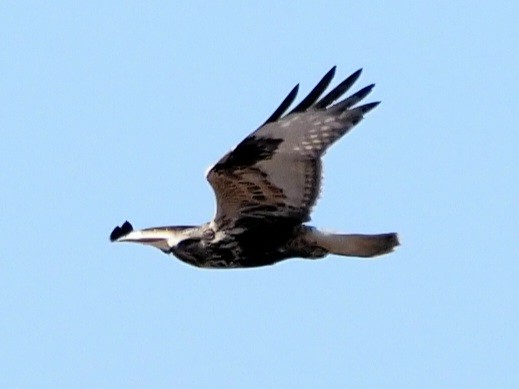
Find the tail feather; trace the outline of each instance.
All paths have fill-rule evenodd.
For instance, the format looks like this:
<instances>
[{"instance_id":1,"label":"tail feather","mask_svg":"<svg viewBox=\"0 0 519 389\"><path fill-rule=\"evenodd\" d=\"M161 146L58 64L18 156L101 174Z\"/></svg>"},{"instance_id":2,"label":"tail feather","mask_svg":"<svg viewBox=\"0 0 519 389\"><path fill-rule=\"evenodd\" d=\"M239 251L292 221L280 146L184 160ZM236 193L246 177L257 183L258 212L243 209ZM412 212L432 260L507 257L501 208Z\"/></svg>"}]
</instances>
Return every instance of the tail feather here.
<instances>
[{"instance_id":1,"label":"tail feather","mask_svg":"<svg viewBox=\"0 0 519 389\"><path fill-rule=\"evenodd\" d=\"M394 233L388 233L372 235L358 234L333 234L314 231L313 238L316 244L332 254L345 256L364 257L372 257L381 255L392 252L399 244L398 234Z\"/></svg>"}]
</instances>

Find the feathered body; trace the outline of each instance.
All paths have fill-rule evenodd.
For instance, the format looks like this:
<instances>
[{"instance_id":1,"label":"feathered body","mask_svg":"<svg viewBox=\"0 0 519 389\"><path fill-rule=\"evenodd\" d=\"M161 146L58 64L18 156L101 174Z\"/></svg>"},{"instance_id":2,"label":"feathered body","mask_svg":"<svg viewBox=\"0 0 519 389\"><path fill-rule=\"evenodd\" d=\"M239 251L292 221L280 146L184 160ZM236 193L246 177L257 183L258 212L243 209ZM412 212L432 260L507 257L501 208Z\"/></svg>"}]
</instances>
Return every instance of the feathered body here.
<instances>
[{"instance_id":1,"label":"feathered body","mask_svg":"<svg viewBox=\"0 0 519 389\"><path fill-rule=\"evenodd\" d=\"M294 88L267 121L215 164L208 172L207 179L215 191L217 209L214 219L205 225L188 227L159 227L135 231L127 221L122 227L116 227L110 237L112 241L130 241L152 245L194 266L216 268L251 267L269 265L291 257L320 258L330 253L349 256L369 257L390 252L398 243L397 235L393 233L376 235L352 235L326 234L303 223L310 221L310 214L320 192L322 168L321 159L327 148L360 122L365 114L377 106L379 102L357 105L372 89L374 85L369 85L343 100L333 105L351 86L360 75L360 70L354 73L322 98L320 98L334 76L335 67L329 71L312 91L288 115L282 116L296 97L298 86Z\"/></svg>"}]
</instances>

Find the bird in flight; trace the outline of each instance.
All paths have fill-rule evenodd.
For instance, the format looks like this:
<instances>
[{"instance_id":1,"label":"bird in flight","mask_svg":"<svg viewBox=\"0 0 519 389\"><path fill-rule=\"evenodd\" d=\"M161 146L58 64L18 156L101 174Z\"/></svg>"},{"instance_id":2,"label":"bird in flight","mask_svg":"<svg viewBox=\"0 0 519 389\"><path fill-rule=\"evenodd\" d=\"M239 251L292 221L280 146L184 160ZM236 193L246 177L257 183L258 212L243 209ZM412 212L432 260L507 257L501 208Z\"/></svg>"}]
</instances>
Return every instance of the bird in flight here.
<instances>
[{"instance_id":1,"label":"bird in flight","mask_svg":"<svg viewBox=\"0 0 519 389\"><path fill-rule=\"evenodd\" d=\"M270 117L255 131L248 136L231 151L222 157L207 173L207 179L215 192L216 202L216 213L212 221L199 226L165 226L135 230L128 221L114 229L109 237L112 242L133 242L153 246L168 254L172 254L187 264L205 268L247 268L271 265L289 258L319 259L329 254L357 257L373 257L391 252L399 243L397 233L386 233L373 235L327 233L306 224L320 192L322 171L321 157L332 144L348 132L363 119L364 115L377 106L379 101L358 105L373 89L373 84L365 87L341 101L337 102L361 75L361 69L355 72L321 98L335 74L334 66L295 108L285 113L296 98L299 85L295 86Z\"/></svg>"}]
</instances>

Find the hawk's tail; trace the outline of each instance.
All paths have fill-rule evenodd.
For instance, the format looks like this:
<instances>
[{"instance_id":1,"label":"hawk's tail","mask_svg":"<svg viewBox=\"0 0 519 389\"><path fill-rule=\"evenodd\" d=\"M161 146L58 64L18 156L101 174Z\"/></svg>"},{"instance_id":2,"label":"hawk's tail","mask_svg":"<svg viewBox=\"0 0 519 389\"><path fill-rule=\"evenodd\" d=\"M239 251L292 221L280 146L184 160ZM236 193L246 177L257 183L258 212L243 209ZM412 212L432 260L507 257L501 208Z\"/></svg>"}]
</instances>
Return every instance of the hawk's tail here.
<instances>
[{"instance_id":1,"label":"hawk's tail","mask_svg":"<svg viewBox=\"0 0 519 389\"><path fill-rule=\"evenodd\" d=\"M385 254L393 251L395 247L399 245L398 235L395 233L389 233L372 235L356 234L340 234L326 233L314 230L312 234L312 239L316 244L324 249L331 254L346 256L363 257L372 257Z\"/></svg>"}]
</instances>

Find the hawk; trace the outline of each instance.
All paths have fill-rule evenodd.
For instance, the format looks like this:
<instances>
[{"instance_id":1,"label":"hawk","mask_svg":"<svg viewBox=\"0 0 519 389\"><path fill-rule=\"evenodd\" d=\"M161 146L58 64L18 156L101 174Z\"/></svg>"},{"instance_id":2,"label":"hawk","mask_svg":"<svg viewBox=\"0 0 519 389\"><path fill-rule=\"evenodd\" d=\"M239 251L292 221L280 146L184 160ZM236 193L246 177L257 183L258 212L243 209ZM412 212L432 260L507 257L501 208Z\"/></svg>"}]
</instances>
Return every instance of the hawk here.
<instances>
[{"instance_id":1,"label":"hawk","mask_svg":"<svg viewBox=\"0 0 519 389\"><path fill-rule=\"evenodd\" d=\"M373 257L391 252L399 243L397 233L388 233L372 235L327 233L306 224L320 192L322 171L322 156L330 146L360 122L366 114L377 106L379 101L358 105L373 89L374 84L364 87L343 100L337 102L360 76L362 68L355 72L321 98L334 76L336 67L332 67L305 98L290 111L286 112L297 96L299 85L295 86L270 117L231 151L222 157L207 173L207 178L214 191L216 199L216 213L212 221L199 226L165 226L135 230L128 221L114 229L109 237L112 242L134 242L153 246L168 254L172 254L187 264L205 268L247 268L271 265L289 258L318 259L330 254L358 257Z\"/></svg>"}]
</instances>

